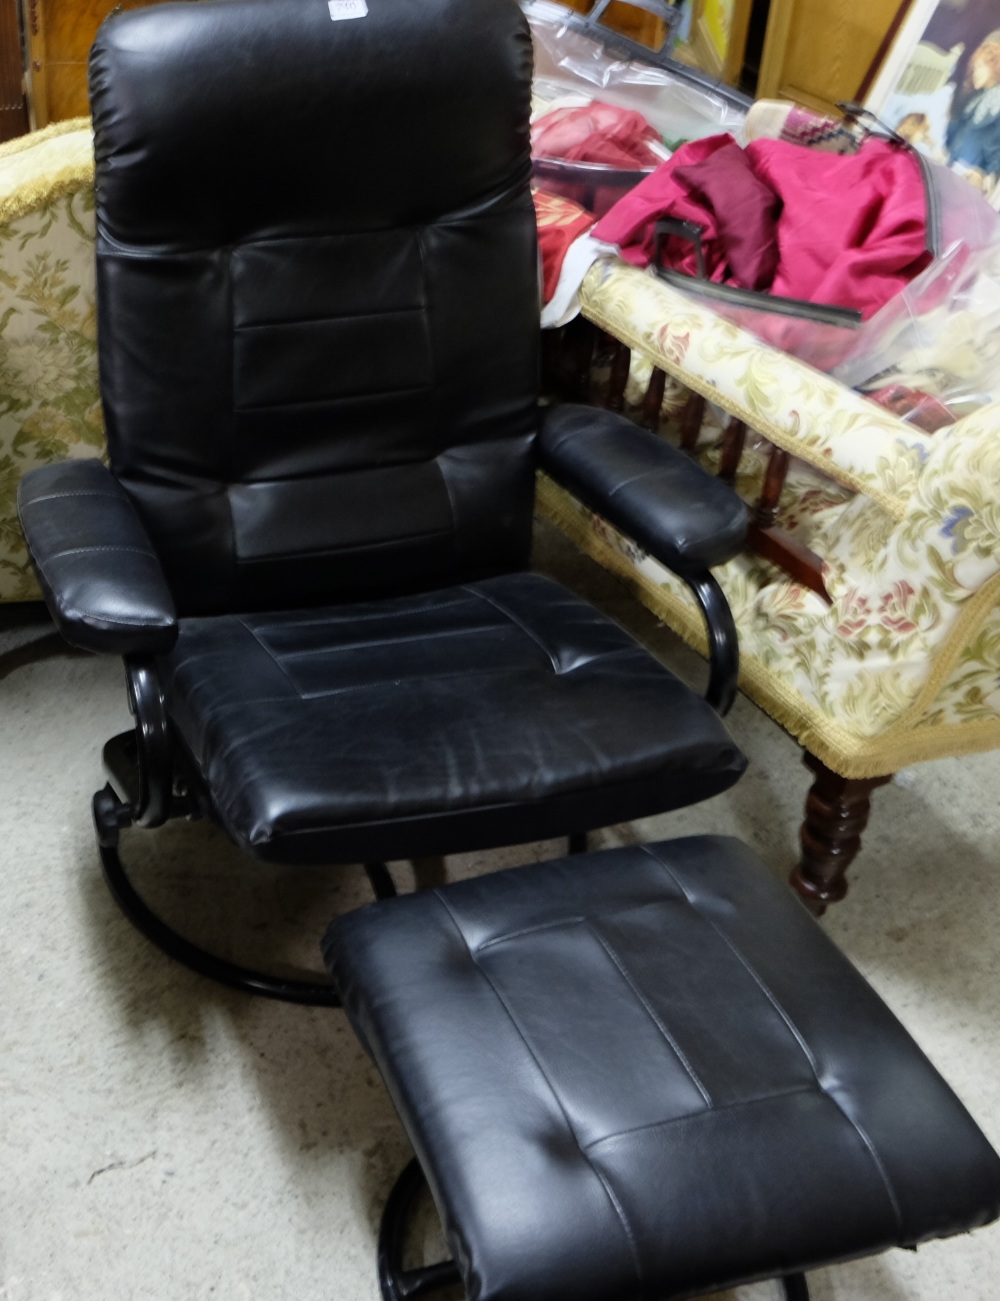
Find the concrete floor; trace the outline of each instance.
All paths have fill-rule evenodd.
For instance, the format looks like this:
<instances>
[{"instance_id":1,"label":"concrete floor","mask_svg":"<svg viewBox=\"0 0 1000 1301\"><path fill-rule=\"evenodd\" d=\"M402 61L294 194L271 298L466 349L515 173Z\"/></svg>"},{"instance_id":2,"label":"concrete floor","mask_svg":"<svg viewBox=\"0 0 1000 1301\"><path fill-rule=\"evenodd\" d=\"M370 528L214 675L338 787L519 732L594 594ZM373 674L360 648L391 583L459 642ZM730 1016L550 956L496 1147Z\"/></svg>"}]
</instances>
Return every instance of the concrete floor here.
<instances>
[{"instance_id":1,"label":"concrete floor","mask_svg":"<svg viewBox=\"0 0 1000 1301\"><path fill-rule=\"evenodd\" d=\"M126 923L103 885L91 830L88 800L101 779L99 753L104 739L128 725L119 663L64 650L37 607L0 607L0 990L0 1134L4 1190L0 1214L0 1297L5 1301L287 1301L375 1301L374 1239L381 1203L410 1152L391 1105L339 1012L296 1008L230 993L171 963ZM1000 1147L1000 970L994 938L1000 933L1000 753L912 768L879 793L848 898L825 921L830 932L905 1023ZM247 865L205 824L178 824L156 833L130 832L123 845L141 889L187 932L247 960L315 964L316 941L330 915L367 897L360 871L312 874ZM808 777L791 738L742 697L729 721L752 766L736 789L695 809L602 832L603 845L706 830L738 833L783 875L793 859ZM810 1280L814 1301L1000 1298L1000 1226L976 1234L818 1272ZM565 572L650 640L682 675L700 683L705 669L608 579L544 532L540 551L545 567ZM544 845L447 862L449 876L551 855L560 847ZM726 1296L745 1301L777 1299L777 1286L763 1283ZM393 868L404 888L413 879L409 864Z\"/></svg>"}]
</instances>

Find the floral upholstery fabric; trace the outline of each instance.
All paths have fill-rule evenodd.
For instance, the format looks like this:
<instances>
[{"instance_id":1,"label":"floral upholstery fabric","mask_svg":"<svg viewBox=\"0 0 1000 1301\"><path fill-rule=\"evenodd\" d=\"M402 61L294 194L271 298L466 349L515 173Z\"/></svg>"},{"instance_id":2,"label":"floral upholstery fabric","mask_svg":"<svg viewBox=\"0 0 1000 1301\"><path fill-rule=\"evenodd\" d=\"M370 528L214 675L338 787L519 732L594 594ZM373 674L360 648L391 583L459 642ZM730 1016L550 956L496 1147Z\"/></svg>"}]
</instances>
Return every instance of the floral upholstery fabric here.
<instances>
[{"instance_id":1,"label":"floral upholstery fabric","mask_svg":"<svg viewBox=\"0 0 1000 1301\"><path fill-rule=\"evenodd\" d=\"M887 774L913 760L994 747L1000 738L1000 403L930 435L910 427L818 372L773 350L660 281L608 258L590 270L582 290L583 314L634 348L633 391L638 398L653 364L668 372L665 411L678 413L690 388L716 403L715 431L728 412L794 455L779 507L779 522L824 557L830 604L755 555L743 554L718 572L741 634L743 688L826 764L849 778ZM97 384L93 258L92 143L88 122L66 123L0 147L0 601L37 597L15 511L16 481L31 466L63 457L101 454L103 434ZM700 617L681 583L544 477L540 484L540 507L593 556L623 577L652 609L692 643L704 645ZM766 462L767 444L748 440L736 486L750 501L757 497ZM709 464L719 455L710 423L699 452Z\"/></svg>"},{"instance_id":2,"label":"floral upholstery fabric","mask_svg":"<svg viewBox=\"0 0 1000 1301\"><path fill-rule=\"evenodd\" d=\"M27 600L39 596L15 510L18 479L33 466L69 457L99 455L105 446L97 380L93 252L94 239L92 141L88 123L72 122L14 141L0 149L0 600Z\"/></svg>"},{"instance_id":3,"label":"floral upholstery fabric","mask_svg":"<svg viewBox=\"0 0 1000 1301\"><path fill-rule=\"evenodd\" d=\"M732 608L741 637L742 687L826 764L847 777L883 776L916 759L991 748L1000 741L1000 402L932 435L916 431L824 375L775 351L649 275L606 259L591 270L582 290L583 313L634 350L630 399L638 403L653 364L668 372L664 413L678 412L690 387L794 455L779 505L778 523L823 557L829 603L767 562L747 552L717 573ZM631 542L545 480L540 493L543 509L588 552L628 581L650 608L694 644L705 647L700 618L683 585ZM757 500L766 462L767 444L749 441L735 485L748 502ZM708 419L698 453L709 466L719 456Z\"/></svg>"},{"instance_id":4,"label":"floral upholstery fabric","mask_svg":"<svg viewBox=\"0 0 1000 1301\"><path fill-rule=\"evenodd\" d=\"M921 458L930 451L934 437L915 429L807 365L773 349L654 276L609 258L592 266L581 288L582 314L653 361L660 361L672 376L740 418L777 445L830 474L841 483L867 494L899 519L915 483Z\"/></svg>"}]
</instances>

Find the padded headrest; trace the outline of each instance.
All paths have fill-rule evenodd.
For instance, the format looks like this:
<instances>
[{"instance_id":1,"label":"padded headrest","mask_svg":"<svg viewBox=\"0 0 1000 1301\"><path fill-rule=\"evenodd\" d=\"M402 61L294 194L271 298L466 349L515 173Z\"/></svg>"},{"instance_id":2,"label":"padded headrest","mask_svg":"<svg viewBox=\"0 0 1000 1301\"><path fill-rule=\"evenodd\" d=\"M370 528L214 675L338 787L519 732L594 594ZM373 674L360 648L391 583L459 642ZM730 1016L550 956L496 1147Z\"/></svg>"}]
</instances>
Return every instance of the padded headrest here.
<instances>
[{"instance_id":1,"label":"padded headrest","mask_svg":"<svg viewBox=\"0 0 1000 1301\"><path fill-rule=\"evenodd\" d=\"M532 42L517 0L206 0L202 3L170 3L117 14L104 22L90 55L90 91L95 130L98 208L104 233L125 244L201 248L258 238L421 223L482 201L527 173Z\"/></svg>"}]
</instances>

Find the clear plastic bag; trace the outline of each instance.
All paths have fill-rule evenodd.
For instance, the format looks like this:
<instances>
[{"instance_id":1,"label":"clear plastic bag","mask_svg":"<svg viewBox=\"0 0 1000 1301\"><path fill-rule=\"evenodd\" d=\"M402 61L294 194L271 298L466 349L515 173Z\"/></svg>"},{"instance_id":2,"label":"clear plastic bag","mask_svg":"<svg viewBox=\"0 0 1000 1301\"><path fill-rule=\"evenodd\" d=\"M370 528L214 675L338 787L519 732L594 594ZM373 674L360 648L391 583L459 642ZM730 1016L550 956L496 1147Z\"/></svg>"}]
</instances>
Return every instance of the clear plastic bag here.
<instances>
[{"instance_id":1,"label":"clear plastic bag","mask_svg":"<svg viewBox=\"0 0 1000 1301\"><path fill-rule=\"evenodd\" d=\"M595 100L640 113L668 144L741 128L751 101L731 88L645 48L556 3L545 0L528 0L522 5L532 32L535 62L532 112L533 122L556 109L584 105ZM553 157L535 157L535 175L546 189L569 198L600 215L653 169L625 169Z\"/></svg>"},{"instance_id":2,"label":"clear plastic bag","mask_svg":"<svg viewBox=\"0 0 1000 1301\"><path fill-rule=\"evenodd\" d=\"M779 299L755 291L736 290L668 272L660 272L673 284L769 344L829 373L849 387L865 389L896 383L931 395L966 414L970 402L986 401L1000 379L1000 217L977 192L951 170L914 154L925 181L928 250L934 255L930 265L864 323L843 309ZM948 361L945 352L956 358L961 343L964 362Z\"/></svg>"},{"instance_id":3,"label":"clear plastic bag","mask_svg":"<svg viewBox=\"0 0 1000 1301\"><path fill-rule=\"evenodd\" d=\"M534 88L534 115L552 101L572 95L594 98L639 111L668 141L699 138L724 131L737 132L745 119L751 101L730 87L718 84L704 74L674 62L587 21L561 5L544 0L525 0L522 6L531 27L535 59Z\"/></svg>"},{"instance_id":4,"label":"clear plastic bag","mask_svg":"<svg viewBox=\"0 0 1000 1301\"><path fill-rule=\"evenodd\" d=\"M992 240L976 250L959 241L866 324L849 356L831 372L845 385L879 395L903 419L925 426L927 402L914 399L933 399L955 420L1000 397L1000 222L995 221Z\"/></svg>"}]
</instances>

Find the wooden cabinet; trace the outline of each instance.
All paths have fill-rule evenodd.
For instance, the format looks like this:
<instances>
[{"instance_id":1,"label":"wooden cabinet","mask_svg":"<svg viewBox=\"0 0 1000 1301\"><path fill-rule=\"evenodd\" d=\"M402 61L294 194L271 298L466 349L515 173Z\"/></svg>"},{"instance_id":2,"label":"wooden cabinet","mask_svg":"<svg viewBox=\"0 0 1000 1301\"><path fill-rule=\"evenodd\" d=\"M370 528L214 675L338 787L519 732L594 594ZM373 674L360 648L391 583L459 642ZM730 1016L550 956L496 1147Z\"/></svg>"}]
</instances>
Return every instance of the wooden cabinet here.
<instances>
[{"instance_id":1,"label":"wooden cabinet","mask_svg":"<svg viewBox=\"0 0 1000 1301\"><path fill-rule=\"evenodd\" d=\"M674 46L672 58L698 68L731 85L739 85L753 0L689 0L692 11L688 22L681 25L687 32L687 40ZM666 35L666 25L652 13L624 0L612 0L600 17L601 24L655 51L662 49ZM560 0L579 13L590 13L595 7L594 0Z\"/></svg>"},{"instance_id":2,"label":"wooden cabinet","mask_svg":"<svg viewBox=\"0 0 1000 1301\"><path fill-rule=\"evenodd\" d=\"M759 98L785 98L829 112L837 100L853 98L899 10L900 0L770 0L757 92ZM28 97L33 127L88 113L87 64L89 48L103 19L116 7L128 9L158 0L21 0L25 35ZM689 47L676 51L681 59L699 65L731 84L738 84L752 0L691 0L693 11ZM626 3L611 4L604 17L608 25L655 49L663 40L663 25L651 14ZM570 7L586 12L592 7L592 0L566 0ZM754 0L755 20L757 7L768 0Z\"/></svg>"},{"instance_id":3,"label":"wooden cabinet","mask_svg":"<svg viewBox=\"0 0 1000 1301\"><path fill-rule=\"evenodd\" d=\"M28 100L33 127L42 127L51 122L88 114L87 63L90 47L103 20L115 8L129 9L139 7L150 0L22 0L26 43Z\"/></svg>"},{"instance_id":4,"label":"wooden cabinet","mask_svg":"<svg viewBox=\"0 0 1000 1301\"><path fill-rule=\"evenodd\" d=\"M853 100L900 8L900 0L776 0L771 0L757 86L757 98L783 98L826 112L835 112L836 101Z\"/></svg>"},{"instance_id":5,"label":"wooden cabinet","mask_svg":"<svg viewBox=\"0 0 1000 1301\"><path fill-rule=\"evenodd\" d=\"M0 0L0 142L16 137L27 129L27 117L23 81L22 57L18 7L17 0Z\"/></svg>"}]
</instances>

